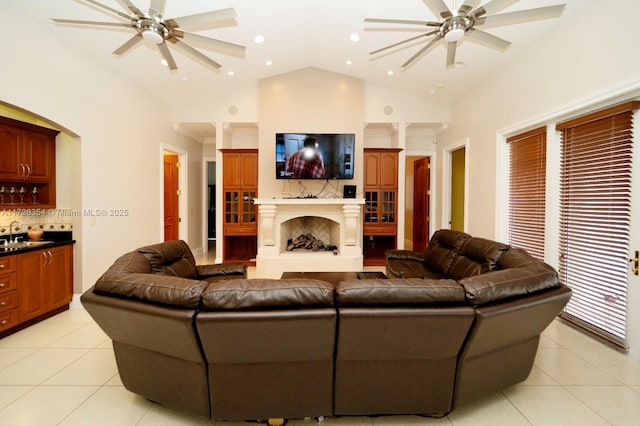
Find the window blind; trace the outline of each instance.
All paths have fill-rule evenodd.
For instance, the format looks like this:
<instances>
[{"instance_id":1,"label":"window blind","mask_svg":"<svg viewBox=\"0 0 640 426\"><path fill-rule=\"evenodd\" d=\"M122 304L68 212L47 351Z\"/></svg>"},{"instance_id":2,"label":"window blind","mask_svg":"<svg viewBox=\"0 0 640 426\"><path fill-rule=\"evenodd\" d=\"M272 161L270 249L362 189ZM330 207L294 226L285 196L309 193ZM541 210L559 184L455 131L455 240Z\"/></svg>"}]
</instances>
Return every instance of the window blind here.
<instances>
[{"instance_id":1,"label":"window blind","mask_svg":"<svg viewBox=\"0 0 640 426\"><path fill-rule=\"evenodd\" d=\"M573 296L560 316L622 347L626 347L626 323L628 264L631 212L631 181L633 137L632 128L633 110L638 108L640 102L631 102L558 124L556 129L561 131L560 222L560 252L559 273L562 281L573 290Z\"/></svg>"},{"instance_id":2,"label":"window blind","mask_svg":"<svg viewBox=\"0 0 640 426\"><path fill-rule=\"evenodd\" d=\"M545 227L546 143L546 128L542 127L508 138L510 171L509 178L509 218L508 222L509 234L509 244L526 250L533 256L544 261Z\"/></svg>"}]
</instances>

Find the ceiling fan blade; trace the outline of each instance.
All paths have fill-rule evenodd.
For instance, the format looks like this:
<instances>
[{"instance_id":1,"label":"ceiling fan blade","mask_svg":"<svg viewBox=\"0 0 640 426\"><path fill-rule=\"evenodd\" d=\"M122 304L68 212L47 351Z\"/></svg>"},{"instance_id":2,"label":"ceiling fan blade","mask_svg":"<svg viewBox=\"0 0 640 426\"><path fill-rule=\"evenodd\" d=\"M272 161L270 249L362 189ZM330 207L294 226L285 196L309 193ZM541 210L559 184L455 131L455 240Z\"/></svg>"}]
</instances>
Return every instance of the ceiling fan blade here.
<instances>
[{"instance_id":1,"label":"ceiling fan blade","mask_svg":"<svg viewBox=\"0 0 640 426\"><path fill-rule=\"evenodd\" d=\"M490 15L495 13L515 3L520 0L492 0L486 4L476 9L469 14L470 15L476 18L483 15Z\"/></svg>"},{"instance_id":2,"label":"ceiling fan blade","mask_svg":"<svg viewBox=\"0 0 640 426\"><path fill-rule=\"evenodd\" d=\"M428 43L422 48L419 51L403 64L401 66L402 68L406 68L410 66L413 62L419 58L438 43L443 40L443 38L437 37L432 40Z\"/></svg>"},{"instance_id":3,"label":"ceiling fan blade","mask_svg":"<svg viewBox=\"0 0 640 426\"><path fill-rule=\"evenodd\" d=\"M446 19L453 16L453 15L443 0L422 0L425 4L436 16L440 16L444 19Z\"/></svg>"},{"instance_id":4,"label":"ceiling fan blade","mask_svg":"<svg viewBox=\"0 0 640 426\"><path fill-rule=\"evenodd\" d=\"M376 54L385 50L387 50L409 42L417 40L424 37L427 37L436 33L438 31L432 31L430 32L424 33L401 41L384 47L376 50L369 53L371 55Z\"/></svg>"},{"instance_id":5,"label":"ceiling fan blade","mask_svg":"<svg viewBox=\"0 0 640 426\"><path fill-rule=\"evenodd\" d=\"M192 56L196 59L201 61L206 65L211 67L217 70L221 67L221 65L187 44L175 38L171 40L174 44L175 47Z\"/></svg>"},{"instance_id":6,"label":"ceiling fan blade","mask_svg":"<svg viewBox=\"0 0 640 426\"><path fill-rule=\"evenodd\" d=\"M559 5L551 6L506 13L495 15L481 17L476 21L476 25L481 25L485 28L493 28L501 26L547 19L559 17L563 12L566 5L564 3Z\"/></svg>"},{"instance_id":7,"label":"ceiling fan blade","mask_svg":"<svg viewBox=\"0 0 640 426\"><path fill-rule=\"evenodd\" d=\"M427 21L408 20L394 19L369 18L366 18L363 22L374 23L400 24L414 25L431 26L435 26L439 27L441 25L439 22Z\"/></svg>"},{"instance_id":8,"label":"ceiling fan blade","mask_svg":"<svg viewBox=\"0 0 640 426\"><path fill-rule=\"evenodd\" d=\"M192 42L208 50L218 51L218 52L235 56L244 57L246 47L244 46L207 37L196 34L183 32L179 35L176 33L177 38L181 36L186 41Z\"/></svg>"},{"instance_id":9,"label":"ceiling fan blade","mask_svg":"<svg viewBox=\"0 0 640 426\"><path fill-rule=\"evenodd\" d=\"M166 0L151 0L150 7L150 15L154 16L154 13L160 16L162 16L164 13L166 6Z\"/></svg>"},{"instance_id":10,"label":"ceiling fan blade","mask_svg":"<svg viewBox=\"0 0 640 426\"><path fill-rule=\"evenodd\" d=\"M474 28L470 28L464 35L468 37L480 42L496 48L502 51L506 50L512 43L501 38L491 34Z\"/></svg>"},{"instance_id":11,"label":"ceiling fan blade","mask_svg":"<svg viewBox=\"0 0 640 426\"><path fill-rule=\"evenodd\" d=\"M449 42L447 45L447 69L449 69L453 67L455 63L455 59L457 47L457 41L453 42Z\"/></svg>"},{"instance_id":12,"label":"ceiling fan blade","mask_svg":"<svg viewBox=\"0 0 640 426\"><path fill-rule=\"evenodd\" d=\"M129 10L135 14L139 16L144 16L144 13L129 0L117 0L125 9Z\"/></svg>"},{"instance_id":13,"label":"ceiling fan blade","mask_svg":"<svg viewBox=\"0 0 640 426\"><path fill-rule=\"evenodd\" d=\"M234 8L228 8L219 10L202 13L180 17L172 19L182 28L187 28L224 20L230 20L235 18L236 14Z\"/></svg>"},{"instance_id":14,"label":"ceiling fan blade","mask_svg":"<svg viewBox=\"0 0 640 426\"><path fill-rule=\"evenodd\" d=\"M170 69L173 70L177 70L178 68L168 48L166 43L162 43L157 45L162 55L167 62Z\"/></svg>"},{"instance_id":15,"label":"ceiling fan blade","mask_svg":"<svg viewBox=\"0 0 640 426\"><path fill-rule=\"evenodd\" d=\"M126 19L129 20L131 19L131 16L122 12L122 11L117 10L98 2L94 0L85 0L86 2L106 10L117 15Z\"/></svg>"},{"instance_id":16,"label":"ceiling fan blade","mask_svg":"<svg viewBox=\"0 0 640 426\"><path fill-rule=\"evenodd\" d=\"M140 33L137 33L131 38L126 42L118 48L111 53L118 56L125 53L130 49L136 45L141 41L142 41L142 37Z\"/></svg>"},{"instance_id":17,"label":"ceiling fan blade","mask_svg":"<svg viewBox=\"0 0 640 426\"><path fill-rule=\"evenodd\" d=\"M479 4L480 0L465 0L463 4L459 7L458 11L464 14L467 14L472 10Z\"/></svg>"},{"instance_id":18,"label":"ceiling fan blade","mask_svg":"<svg viewBox=\"0 0 640 426\"><path fill-rule=\"evenodd\" d=\"M102 26L116 27L129 28L135 28L131 23L117 23L111 22L91 21L81 20L67 19L63 19L53 18L52 21L56 23L67 24L91 25Z\"/></svg>"}]
</instances>

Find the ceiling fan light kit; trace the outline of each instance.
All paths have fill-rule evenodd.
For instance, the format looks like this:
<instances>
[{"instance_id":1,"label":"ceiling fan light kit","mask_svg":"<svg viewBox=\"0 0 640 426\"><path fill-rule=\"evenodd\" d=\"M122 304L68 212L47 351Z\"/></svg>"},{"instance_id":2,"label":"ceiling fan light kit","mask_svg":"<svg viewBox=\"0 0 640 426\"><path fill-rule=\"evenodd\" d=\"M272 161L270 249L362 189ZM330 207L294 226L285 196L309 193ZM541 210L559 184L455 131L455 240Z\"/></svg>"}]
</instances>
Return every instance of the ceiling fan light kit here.
<instances>
[{"instance_id":1,"label":"ceiling fan light kit","mask_svg":"<svg viewBox=\"0 0 640 426\"><path fill-rule=\"evenodd\" d=\"M447 45L447 69L458 68L456 60L456 52L458 41L467 38L473 41L479 42L502 51L506 50L512 43L480 29L477 27L492 28L514 24L558 17L563 13L566 4L561 4L493 15L488 15L500 11L520 0L491 0L482 6L478 7L480 0L464 0L463 4L455 11L450 10L443 0L423 0L424 4L437 16L443 19L439 22L396 19L366 18L365 23L421 26L429 28L436 27L424 33L392 44L370 52L371 55L414 41L434 36L415 54L400 67L405 68L409 67L430 50L444 40Z\"/></svg>"},{"instance_id":2,"label":"ceiling fan light kit","mask_svg":"<svg viewBox=\"0 0 640 426\"><path fill-rule=\"evenodd\" d=\"M125 12L114 9L95 0L84 0L84 2L96 6L111 16L115 15L119 19L127 22L107 22L65 19L52 19L54 23L61 24L86 25L101 27L117 27L133 29L136 33L112 53L117 56L123 55L143 40L155 44L171 70L178 70L168 45L179 49L205 65L217 70L222 66L220 64L186 43L183 39L197 41L203 48L225 54L244 57L245 46L186 32L182 28L217 23L234 19L236 15L232 8L223 9L170 19L163 16L167 0L152 0L148 11L144 12L136 6L129 0L117 0L125 8Z\"/></svg>"}]
</instances>

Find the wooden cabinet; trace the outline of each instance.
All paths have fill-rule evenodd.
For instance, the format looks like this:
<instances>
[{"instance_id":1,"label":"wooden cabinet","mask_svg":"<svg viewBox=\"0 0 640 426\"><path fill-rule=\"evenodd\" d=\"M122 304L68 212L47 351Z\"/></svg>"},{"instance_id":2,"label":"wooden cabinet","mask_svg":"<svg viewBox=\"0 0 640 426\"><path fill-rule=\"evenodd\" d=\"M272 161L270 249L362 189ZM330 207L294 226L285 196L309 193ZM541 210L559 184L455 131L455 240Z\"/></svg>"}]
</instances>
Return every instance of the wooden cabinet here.
<instances>
[{"instance_id":1,"label":"wooden cabinet","mask_svg":"<svg viewBox=\"0 0 640 426\"><path fill-rule=\"evenodd\" d=\"M73 289L73 267L72 244L32 251L16 255L17 270L18 322L24 322L30 320L65 307L71 302Z\"/></svg>"},{"instance_id":2,"label":"wooden cabinet","mask_svg":"<svg viewBox=\"0 0 640 426\"><path fill-rule=\"evenodd\" d=\"M225 189L230 188L245 188L257 190L258 184L258 154L257 150L223 150L223 186Z\"/></svg>"},{"instance_id":3,"label":"wooden cabinet","mask_svg":"<svg viewBox=\"0 0 640 426\"><path fill-rule=\"evenodd\" d=\"M257 254L257 209L253 201L257 197L258 181L258 151L253 149L223 149L223 260L228 261L243 261L253 265Z\"/></svg>"},{"instance_id":4,"label":"wooden cabinet","mask_svg":"<svg viewBox=\"0 0 640 426\"><path fill-rule=\"evenodd\" d=\"M398 172L398 157L399 149L364 149L364 188L365 200L363 224L364 242L364 265L384 265L384 251L397 247Z\"/></svg>"},{"instance_id":5,"label":"wooden cabinet","mask_svg":"<svg viewBox=\"0 0 640 426\"><path fill-rule=\"evenodd\" d=\"M17 270L16 256L0 257L0 333L13 327L18 324L18 319L17 310L18 306L17 289L17 277L16 268Z\"/></svg>"},{"instance_id":6,"label":"wooden cabinet","mask_svg":"<svg viewBox=\"0 0 640 426\"><path fill-rule=\"evenodd\" d=\"M13 208L48 208L55 207L55 139L58 131L37 126L3 117L0 117L0 181L0 209Z\"/></svg>"},{"instance_id":7,"label":"wooden cabinet","mask_svg":"<svg viewBox=\"0 0 640 426\"><path fill-rule=\"evenodd\" d=\"M398 184L398 150L380 149L365 149L364 154L364 188L388 188L397 190Z\"/></svg>"}]
</instances>

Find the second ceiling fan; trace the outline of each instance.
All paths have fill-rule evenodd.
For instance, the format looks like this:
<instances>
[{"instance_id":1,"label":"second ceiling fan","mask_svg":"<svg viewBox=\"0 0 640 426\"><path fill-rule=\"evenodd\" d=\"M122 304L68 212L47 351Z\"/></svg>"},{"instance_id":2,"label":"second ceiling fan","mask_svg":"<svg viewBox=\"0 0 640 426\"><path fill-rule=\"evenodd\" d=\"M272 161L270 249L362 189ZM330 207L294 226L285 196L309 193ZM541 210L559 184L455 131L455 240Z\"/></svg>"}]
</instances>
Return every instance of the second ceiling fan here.
<instances>
[{"instance_id":1,"label":"second ceiling fan","mask_svg":"<svg viewBox=\"0 0 640 426\"><path fill-rule=\"evenodd\" d=\"M458 41L465 38L481 42L503 51L512 44L508 41L477 28L478 27L485 29L557 17L563 13L566 4L562 4L493 15L520 0L492 0L478 8L480 0L464 0L463 4L455 11L450 10L443 0L423 0L426 6L437 16L441 17L442 21L429 21L375 18L366 18L365 23L396 24L428 27L429 31L370 52L373 55L413 41L433 37L409 59L400 66L406 69L432 48L442 42L447 43L447 68L454 67Z\"/></svg>"}]
</instances>

